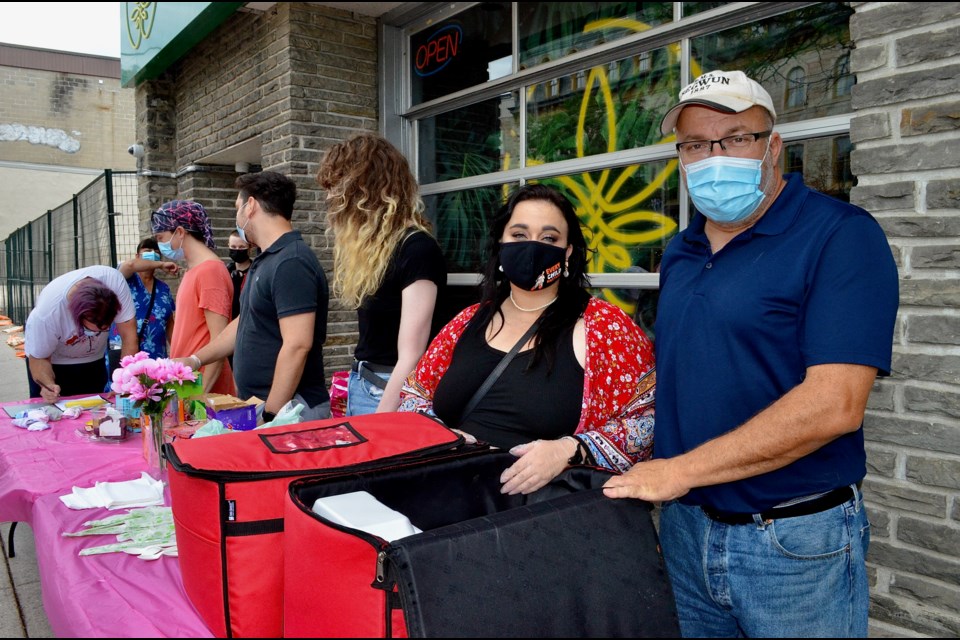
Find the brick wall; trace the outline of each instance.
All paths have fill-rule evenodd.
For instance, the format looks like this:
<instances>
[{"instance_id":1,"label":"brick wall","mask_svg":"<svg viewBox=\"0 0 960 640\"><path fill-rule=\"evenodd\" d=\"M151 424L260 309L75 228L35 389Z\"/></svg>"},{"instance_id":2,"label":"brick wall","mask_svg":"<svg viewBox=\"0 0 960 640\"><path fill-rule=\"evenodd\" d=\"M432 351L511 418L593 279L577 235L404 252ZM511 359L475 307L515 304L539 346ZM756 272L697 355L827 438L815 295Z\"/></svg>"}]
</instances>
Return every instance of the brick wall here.
<instances>
[{"instance_id":1,"label":"brick wall","mask_svg":"<svg viewBox=\"0 0 960 640\"><path fill-rule=\"evenodd\" d=\"M850 60L858 81L853 93L852 167L858 181L850 200L874 213L886 231L900 271L900 309L896 328L892 376L879 381L871 398L865 423L869 471L864 491L873 528L869 560L872 582L871 628L875 635L957 637L960 633L960 312L960 70L960 14L957 3L893 3L857 3L850 25L856 48Z\"/></svg>"},{"instance_id":2,"label":"brick wall","mask_svg":"<svg viewBox=\"0 0 960 640\"><path fill-rule=\"evenodd\" d=\"M292 222L316 252L330 278L333 254L325 236L324 197L314 181L323 153L330 145L360 130L377 130L377 32L374 18L306 3L278 3L267 12L238 12L158 79L138 86L138 132L147 150L144 168L173 173L236 144L258 139L261 168L286 174L298 184L298 199ZM143 179L140 188L141 212L145 225L149 210L174 197L200 200L212 216L219 252L226 257L227 236L235 225L235 172L211 171L185 174L177 180L155 177ZM356 312L343 309L332 299L324 352L327 375L348 365L357 336Z\"/></svg>"}]
</instances>

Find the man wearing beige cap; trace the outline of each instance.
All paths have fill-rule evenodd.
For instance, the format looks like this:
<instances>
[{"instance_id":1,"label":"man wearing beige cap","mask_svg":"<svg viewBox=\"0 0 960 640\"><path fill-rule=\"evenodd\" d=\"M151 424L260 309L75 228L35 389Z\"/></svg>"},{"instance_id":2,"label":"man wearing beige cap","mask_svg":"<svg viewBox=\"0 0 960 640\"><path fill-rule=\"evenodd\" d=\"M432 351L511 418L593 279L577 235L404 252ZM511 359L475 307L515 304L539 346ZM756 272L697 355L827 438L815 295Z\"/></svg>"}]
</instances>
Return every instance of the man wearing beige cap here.
<instances>
[{"instance_id":1,"label":"man wearing beige cap","mask_svg":"<svg viewBox=\"0 0 960 640\"><path fill-rule=\"evenodd\" d=\"M660 537L679 612L682 634L689 637L866 637L869 599L865 560L870 534L859 486L866 472L862 424L868 396L876 376L890 372L893 329L898 302L898 276L889 246L879 225L866 211L806 188L800 175L781 176L778 170L783 141L773 129L777 115L768 92L741 72L712 71L681 90L679 102L665 116L660 128L665 135L675 130L683 182L696 210L688 227L669 243L661 264L661 288L656 325L657 409L654 458L607 482L604 491L610 497L662 501Z\"/></svg>"}]
</instances>

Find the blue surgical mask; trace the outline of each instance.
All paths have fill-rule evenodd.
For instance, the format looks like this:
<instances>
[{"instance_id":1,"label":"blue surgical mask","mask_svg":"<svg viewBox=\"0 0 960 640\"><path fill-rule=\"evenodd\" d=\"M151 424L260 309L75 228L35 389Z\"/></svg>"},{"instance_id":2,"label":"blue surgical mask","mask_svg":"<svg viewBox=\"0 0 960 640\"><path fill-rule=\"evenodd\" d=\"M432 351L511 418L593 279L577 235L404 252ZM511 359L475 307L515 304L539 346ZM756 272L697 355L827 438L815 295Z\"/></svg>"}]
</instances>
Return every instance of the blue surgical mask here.
<instances>
[{"instance_id":1,"label":"blue surgical mask","mask_svg":"<svg viewBox=\"0 0 960 640\"><path fill-rule=\"evenodd\" d=\"M236 224L236 230L237 234L241 240L245 243L250 244L250 242L247 238L245 234L245 228L249 222L249 216L242 227ZM238 208L237 214L239 217L239 214L249 202L249 200L243 203L239 209Z\"/></svg>"},{"instance_id":2,"label":"blue surgical mask","mask_svg":"<svg viewBox=\"0 0 960 640\"><path fill-rule=\"evenodd\" d=\"M181 245L177 250L172 249L172 236L170 242L158 242L159 248L162 255L169 260L174 261L179 261L184 259L184 254L181 240Z\"/></svg>"},{"instance_id":3,"label":"blue surgical mask","mask_svg":"<svg viewBox=\"0 0 960 640\"><path fill-rule=\"evenodd\" d=\"M696 209L709 219L717 223L734 223L744 220L757 210L765 194L759 187L761 182L763 159L738 158L726 156L714 156L685 166L687 188Z\"/></svg>"},{"instance_id":4,"label":"blue surgical mask","mask_svg":"<svg viewBox=\"0 0 960 640\"><path fill-rule=\"evenodd\" d=\"M85 336L90 337L95 337L99 336L102 332L103 331L95 331L88 328L84 326L83 328L83 332Z\"/></svg>"},{"instance_id":5,"label":"blue surgical mask","mask_svg":"<svg viewBox=\"0 0 960 640\"><path fill-rule=\"evenodd\" d=\"M160 257L158 253L153 251L144 251L141 256L142 259L150 261L159 261Z\"/></svg>"}]
</instances>

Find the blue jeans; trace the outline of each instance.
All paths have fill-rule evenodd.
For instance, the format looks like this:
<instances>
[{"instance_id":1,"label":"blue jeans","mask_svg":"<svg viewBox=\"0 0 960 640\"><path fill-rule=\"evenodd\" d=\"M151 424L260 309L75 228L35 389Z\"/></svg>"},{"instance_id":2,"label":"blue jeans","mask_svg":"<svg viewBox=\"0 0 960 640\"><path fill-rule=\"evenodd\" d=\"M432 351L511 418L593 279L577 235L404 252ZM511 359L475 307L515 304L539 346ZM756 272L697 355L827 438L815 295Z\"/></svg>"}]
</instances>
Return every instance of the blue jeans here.
<instances>
[{"instance_id":1,"label":"blue jeans","mask_svg":"<svg viewBox=\"0 0 960 640\"><path fill-rule=\"evenodd\" d=\"M349 375L346 416L357 416L375 413L378 407L383 394L383 390L362 377L358 371L351 371ZM385 382L390 378L390 373L376 373L367 369L367 374L371 373Z\"/></svg>"},{"instance_id":2,"label":"blue jeans","mask_svg":"<svg viewBox=\"0 0 960 640\"><path fill-rule=\"evenodd\" d=\"M660 516L660 539L679 614L683 637L867 637L869 597L865 558L869 542L869 525L859 491L855 489L855 497L843 504L815 514L740 525L729 525L710 520L700 508L673 501L664 504Z\"/></svg>"}]
</instances>

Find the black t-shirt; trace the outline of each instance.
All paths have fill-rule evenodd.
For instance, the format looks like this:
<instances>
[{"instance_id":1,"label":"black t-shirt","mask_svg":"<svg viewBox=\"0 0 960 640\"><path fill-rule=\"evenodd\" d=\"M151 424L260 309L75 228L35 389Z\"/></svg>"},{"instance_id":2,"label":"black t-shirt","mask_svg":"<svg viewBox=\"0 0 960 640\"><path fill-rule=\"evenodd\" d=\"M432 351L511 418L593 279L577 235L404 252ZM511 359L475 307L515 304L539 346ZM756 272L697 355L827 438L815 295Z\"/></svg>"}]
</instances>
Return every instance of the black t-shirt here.
<instances>
[{"instance_id":1,"label":"black t-shirt","mask_svg":"<svg viewBox=\"0 0 960 640\"><path fill-rule=\"evenodd\" d=\"M250 265L248 265L247 269L242 271L238 270L236 262L232 262L228 267L228 271L230 275L234 289L233 296L232 314L231 319L237 317L239 313L240 295L242 288L244 282Z\"/></svg>"},{"instance_id":2,"label":"black t-shirt","mask_svg":"<svg viewBox=\"0 0 960 640\"><path fill-rule=\"evenodd\" d=\"M265 401L272 385L278 354L283 342L279 324L279 318L310 312L316 313L313 341L296 391L313 407L330 399L325 384L322 349L326 336L329 295L325 274L315 255L296 230L286 233L253 260L241 293L241 306L234 353L234 375L239 397L245 399L254 395Z\"/></svg>"},{"instance_id":3,"label":"black t-shirt","mask_svg":"<svg viewBox=\"0 0 960 640\"><path fill-rule=\"evenodd\" d=\"M438 301L442 297L446 282L446 265L441 249L434 238L425 232L418 230L407 236L398 247L385 274L383 282L375 294L365 299L358 311L359 336L354 358L387 366L394 366L398 360L397 342L400 325L403 289L419 280L430 280L438 286Z\"/></svg>"},{"instance_id":4,"label":"black t-shirt","mask_svg":"<svg viewBox=\"0 0 960 640\"><path fill-rule=\"evenodd\" d=\"M579 423L582 409L584 370L577 360L573 349L572 328L561 336L553 367L549 374L546 359L542 357L532 369L527 370L534 353L532 349L517 354L466 420L461 424L461 411L506 353L489 346L485 338L485 328L472 321L463 333L454 350L450 366L438 384L434 396L434 412L445 424L462 430L491 445L506 448L538 439L555 439L574 433Z\"/></svg>"}]
</instances>

